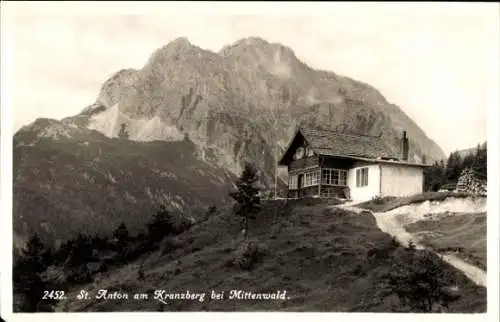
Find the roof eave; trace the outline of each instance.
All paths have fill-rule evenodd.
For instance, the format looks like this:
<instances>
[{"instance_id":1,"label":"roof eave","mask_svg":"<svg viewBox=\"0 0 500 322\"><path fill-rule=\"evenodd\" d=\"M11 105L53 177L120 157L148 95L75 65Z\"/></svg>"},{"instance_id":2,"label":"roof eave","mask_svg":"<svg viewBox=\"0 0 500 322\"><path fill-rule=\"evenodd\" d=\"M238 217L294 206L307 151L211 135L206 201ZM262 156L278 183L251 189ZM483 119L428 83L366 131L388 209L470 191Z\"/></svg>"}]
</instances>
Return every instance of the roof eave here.
<instances>
[{"instance_id":1,"label":"roof eave","mask_svg":"<svg viewBox=\"0 0 500 322\"><path fill-rule=\"evenodd\" d=\"M389 164L404 165L416 167L430 167L431 165L426 164L414 163L399 161L383 160L370 158L362 157L347 155L334 154L316 153L321 156L326 156L342 158L346 158L355 160L364 161L375 163L384 163Z\"/></svg>"}]
</instances>

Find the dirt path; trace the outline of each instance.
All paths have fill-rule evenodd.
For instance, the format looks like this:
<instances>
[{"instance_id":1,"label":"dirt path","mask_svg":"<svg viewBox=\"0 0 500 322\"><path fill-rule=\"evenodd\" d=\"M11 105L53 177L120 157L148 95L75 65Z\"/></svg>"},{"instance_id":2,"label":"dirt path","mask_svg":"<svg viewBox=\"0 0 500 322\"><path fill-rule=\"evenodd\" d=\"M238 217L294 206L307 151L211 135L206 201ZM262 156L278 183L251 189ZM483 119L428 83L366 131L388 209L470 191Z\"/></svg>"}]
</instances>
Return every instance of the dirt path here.
<instances>
[{"instance_id":1,"label":"dirt path","mask_svg":"<svg viewBox=\"0 0 500 322\"><path fill-rule=\"evenodd\" d=\"M382 231L387 233L396 238L403 246L407 246L411 239L417 249L425 249L426 247L420 244L418 237L406 231L404 227L398 219L397 217L387 213L374 213L370 211L352 206L352 202L347 204L336 206L347 210L359 213L363 211L368 211L375 217L377 225ZM454 255L435 253L438 255L446 262L462 272L472 281L476 284L486 287L487 283L486 272L483 270L473 265L467 263Z\"/></svg>"}]
</instances>

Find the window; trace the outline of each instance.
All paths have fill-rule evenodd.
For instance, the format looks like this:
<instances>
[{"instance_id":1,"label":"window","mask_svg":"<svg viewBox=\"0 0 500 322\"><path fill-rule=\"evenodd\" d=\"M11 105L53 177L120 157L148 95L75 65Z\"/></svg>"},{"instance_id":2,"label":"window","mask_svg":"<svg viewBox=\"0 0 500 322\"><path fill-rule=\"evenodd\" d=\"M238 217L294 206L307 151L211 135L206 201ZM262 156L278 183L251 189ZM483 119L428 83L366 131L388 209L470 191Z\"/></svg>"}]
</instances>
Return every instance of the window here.
<instances>
[{"instance_id":1,"label":"window","mask_svg":"<svg viewBox=\"0 0 500 322\"><path fill-rule=\"evenodd\" d=\"M298 187L298 179L297 175L291 175L293 176L289 176L289 189L292 190L296 190Z\"/></svg>"},{"instance_id":2,"label":"window","mask_svg":"<svg viewBox=\"0 0 500 322\"><path fill-rule=\"evenodd\" d=\"M296 160L301 159L304 155L305 151L304 147L298 147L296 150L296 151L294 155L294 159Z\"/></svg>"},{"instance_id":3,"label":"window","mask_svg":"<svg viewBox=\"0 0 500 322\"><path fill-rule=\"evenodd\" d=\"M368 168L365 167L365 168L356 169L356 187L363 187L368 186Z\"/></svg>"},{"instance_id":4,"label":"window","mask_svg":"<svg viewBox=\"0 0 500 322\"><path fill-rule=\"evenodd\" d=\"M304 182L303 187L318 185L319 179L319 170L317 170L315 171L309 172L304 175Z\"/></svg>"},{"instance_id":5,"label":"window","mask_svg":"<svg viewBox=\"0 0 500 322\"><path fill-rule=\"evenodd\" d=\"M328 185L343 186L347 186L347 170L340 169L336 169L326 168L322 170L322 184Z\"/></svg>"}]
</instances>

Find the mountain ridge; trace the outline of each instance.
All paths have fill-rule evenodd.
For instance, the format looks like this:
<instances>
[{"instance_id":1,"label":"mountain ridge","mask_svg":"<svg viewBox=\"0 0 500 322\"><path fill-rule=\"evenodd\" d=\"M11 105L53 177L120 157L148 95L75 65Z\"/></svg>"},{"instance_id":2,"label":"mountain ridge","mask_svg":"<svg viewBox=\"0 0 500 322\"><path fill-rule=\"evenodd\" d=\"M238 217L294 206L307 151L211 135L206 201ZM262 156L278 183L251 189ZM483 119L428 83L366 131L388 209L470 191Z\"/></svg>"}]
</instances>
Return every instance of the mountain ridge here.
<instances>
[{"instance_id":1,"label":"mountain ridge","mask_svg":"<svg viewBox=\"0 0 500 322\"><path fill-rule=\"evenodd\" d=\"M147 154L139 159L147 163L147 155L161 155L151 170L141 169L137 173L150 179L165 166L171 173L180 172L188 177L175 179L179 182L186 179L195 186L181 186L185 190L175 192L164 182L155 187L165 193L176 193L181 198L204 207L224 198L215 198L206 189L225 194L224 190L231 187L230 181L239 174L245 161L254 163L261 172L263 187L273 186L276 163L298 125L308 124L340 131L380 135L391 152L399 155L401 131L407 130L410 142L410 160L420 162L424 154L429 161L443 159L444 153L401 108L388 102L382 94L372 86L329 71L313 69L298 59L291 48L256 37L245 38L214 52L193 45L187 38L181 37L156 50L141 69L124 68L112 75L103 83L95 101L75 115L58 120L40 119L20 129L14 136L14 154L23 156L15 168L16 184L30 187L29 191L42 191L48 187L58 185L49 176L41 178L28 176L33 167L45 170L63 167L66 157L78 163L91 157L75 147L80 146L101 148L101 159L107 160L106 148L116 152L104 163L81 165L80 173L67 172L68 178L58 177L60 192L76 183L89 185L88 179L78 176L84 173L100 173L99 167L108 167L111 161L118 172L122 166L133 175L133 163L138 157L128 149L140 149ZM51 195L50 200L40 202L60 204L58 218L75 207L84 214L87 205ZM154 201L142 191L150 186L144 180L133 198L145 203ZM211 173L219 179L198 178L188 170L192 164L205 173ZM28 197L28 206L21 206L14 216L34 216L26 214L33 205ZM189 145L189 152L185 163L177 163L178 154ZM19 231L27 232L39 229L34 218L30 228L17 226ZM204 189L194 198L191 190L204 185ZM23 200L19 194L28 191L20 189L15 194L15 201ZM114 175L119 180L134 184L133 180ZM127 138L118 138L123 126ZM93 195L101 192L88 190ZM155 149L166 149L160 153ZM102 180L110 181L96 174Z\"/></svg>"}]
</instances>

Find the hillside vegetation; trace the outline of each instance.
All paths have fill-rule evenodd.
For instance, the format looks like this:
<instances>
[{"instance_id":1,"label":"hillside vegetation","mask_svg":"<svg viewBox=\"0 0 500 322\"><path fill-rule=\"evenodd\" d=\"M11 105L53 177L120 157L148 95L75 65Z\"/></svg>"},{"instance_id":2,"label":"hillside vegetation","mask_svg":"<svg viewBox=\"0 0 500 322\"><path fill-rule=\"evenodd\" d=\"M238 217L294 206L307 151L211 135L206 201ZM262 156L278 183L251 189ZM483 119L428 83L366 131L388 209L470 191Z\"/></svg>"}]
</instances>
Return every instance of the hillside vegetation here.
<instances>
[{"instance_id":1,"label":"hillside vegetation","mask_svg":"<svg viewBox=\"0 0 500 322\"><path fill-rule=\"evenodd\" d=\"M241 234L241 223L230 205L222 209L211 209L207 214L207 220L191 226L179 234L167 237L148 248L144 243L133 239L114 250L99 250L98 258L119 258L121 252L138 255L100 269L80 282L65 282L64 270L52 265L49 269L52 281L59 280L59 287L66 289L68 299L57 304L56 310L73 312L104 311L309 311L363 312L425 311L423 304L415 306L415 301L436 296L416 285L418 279L425 285L439 284L439 288L456 287L454 299L447 308L440 307L437 311L466 312L484 312L486 308L486 290L473 284L463 275L430 253L401 247L388 235L379 230L372 215L367 212L358 214L334 207L335 201L302 200L298 201L264 201L258 217L249 223L249 235L247 239ZM262 292L286 291L288 300L231 300L227 298L231 290ZM172 292L206 292L205 300L167 300L167 306L151 298L154 291L162 289ZM142 292L151 295L149 300L97 300L93 298L99 289L129 293ZM211 290L226 293L226 300L209 300ZM81 290L87 290L92 297L85 301L75 299Z\"/></svg>"},{"instance_id":2,"label":"hillside vegetation","mask_svg":"<svg viewBox=\"0 0 500 322\"><path fill-rule=\"evenodd\" d=\"M20 129L14 137L13 148L14 162L13 219L16 243L22 244L35 231L48 242L59 244L83 229L89 233L108 233L123 220L133 232L143 223L143 211L161 203L186 215L196 217L194 209L223 204L228 188L226 184L239 174L245 162L253 162L261 172L261 183L268 188L274 186L276 162L299 124L328 128L343 132L380 135L388 151L397 156L400 152L401 131L406 130L410 141L410 160L420 162L425 154L429 162L444 159L444 153L402 109L388 101L378 90L369 85L335 73L311 68L301 61L289 47L250 36L227 46L216 52L203 49L181 37L154 51L141 69L122 69L105 81L95 99L78 114L59 120L41 118ZM279 179L279 185L287 185Z\"/></svg>"},{"instance_id":3,"label":"hillside vegetation","mask_svg":"<svg viewBox=\"0 0 500 322\"><path fill-rule=\"evenodd\" d=\"M458 180L464 169L471 169L477 178L483 181L487 181L487 144L483 143L474 148L465 150L452 152L446 160L436 161L429 167L424 170L424 187L425 191L436 191L447 186L456 186Z\"/></svg>"},{"instance_id":4,"label":"hillside vegetation","mask_svg":"<svg viewBox=\"0 0 500 322\"><path fill-rule=\"evenodd\" d=\"M447 192L427 192L422 194L406 197L399 197L377 198L357 205L357 207L369 210L394 220L409 233L415 236L414 242L418 242L424 246L432 249L441 254L454 254L466 262L486 271L487 257L486 238L487 232L486 198L465 193Z\"/></svg>"},{"instance_id":5,"label":"hillside vegetation","mask_svg":"<svg viewBox=\"0 0 500 322\"><path fill-rule=\"evenodd\" d=\"M486 212L480 213L465 213L461 214L447 213L443 214L440 218L431 218L404 226L408 232L417 234L421 239L421 243L430 247L440 253L453 253L464 260L484 270L487 270L487 219Z\"/></svg>"},{"instance_id":6,"label":"hillside vegetation","mask_svg":"<svg viewBox=\"0 0 500 322\"><path fill-rule=\"evenodd\" d=\"M152 213L154 208L164 203L170 211L182 213L184 216L196 219L205 212L208 206L224 204L232 180L236 177L224 169L215 167L196 158L195 145L187 138L177 142L168 142L160 141L140 143L124 139L109 139L93 130L92 135L54 141L47 139L40 140L34 145L20 145L14 151L13 215L14 233L23 240L37 232L43 242L56 246L81 232L89 234L110 235L122 220L133 233L137 233L145 224L150 216L144 216L144 212ZM16 135L16 142L29 142L37 134L24 132Z\"/></svg>"}]
</instances>

